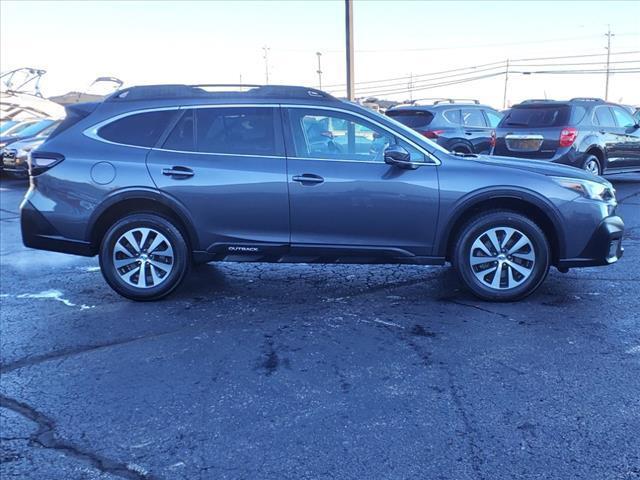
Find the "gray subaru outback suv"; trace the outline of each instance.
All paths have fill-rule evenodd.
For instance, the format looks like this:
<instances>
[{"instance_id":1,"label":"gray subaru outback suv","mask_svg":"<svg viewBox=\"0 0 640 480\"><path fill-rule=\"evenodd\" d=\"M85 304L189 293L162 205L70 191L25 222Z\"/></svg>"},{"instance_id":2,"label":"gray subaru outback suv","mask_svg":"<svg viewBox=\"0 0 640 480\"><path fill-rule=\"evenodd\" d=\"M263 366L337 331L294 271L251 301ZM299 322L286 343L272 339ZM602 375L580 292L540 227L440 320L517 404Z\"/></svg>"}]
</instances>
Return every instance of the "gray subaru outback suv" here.
<instances>
[{"instance_id":1,"label":"gray subaru outback suv","mask_svg":"<svg viewBox=\"0 0 640 480\"><path fill-rule=\"evenodd\" d=\"M88 256L98 255L104 278L117 293L134 300L153 300L167 295L181 283L192 263L219 261L333 263L375 263L441 265L451 261L469 290L485 300L512 301L532 293L543 281L551 265L565 272L568 268L611 264L622 256L623 221L616 214L615 192L608 181L572 167L519 159L453 154L390 118L308 87L256 86L222 90L217 86L163 85L134 87L118 91L102 102L70 105L64 122L30 157L31 184L20 209L24 244L29 247Z\"/></svg>"}]
</instances>

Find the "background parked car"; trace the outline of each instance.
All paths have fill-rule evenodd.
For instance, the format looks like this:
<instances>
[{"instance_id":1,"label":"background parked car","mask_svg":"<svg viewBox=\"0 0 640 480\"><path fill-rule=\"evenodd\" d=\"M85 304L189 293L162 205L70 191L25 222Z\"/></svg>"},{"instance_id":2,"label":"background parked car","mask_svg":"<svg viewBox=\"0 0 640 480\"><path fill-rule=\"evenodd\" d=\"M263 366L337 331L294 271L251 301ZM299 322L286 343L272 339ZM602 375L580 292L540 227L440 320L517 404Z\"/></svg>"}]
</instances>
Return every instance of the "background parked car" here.
<instances>
[{"instance_id":1,"label":"background parked car","mask_svg":"<svg viewBox=\"0 0 640 480\"><path fill-rule=\"evenodd\" d=\"M40 134L52 125L59 123L59 121L53 119L45 118L43 119L39 119L35 121L29 121L30 123L24 128L15 129L10 131L9 134L3 134L0 138L0 148L3 148L17 141L29 138L31 138Z\"/></svg>"},{"instance_id":2,"label":"background parked car","mask_svg":"<svg viewBox=\"0 0 640 480\"><path fill-rule=\"evenodd\" d=\"M480 104L478 100L466 101L457 101L453 99L435 100L434 105L403 105L391 108L385 114L421 133L426 137L435 141L449 151L461 153L488 153L491 148L491 134L502 118L502 114L493 108Z\"/></svg>"},{"instance_id":3,"label":"background parked car","mask_svg":"<svg viewBox=\"0 0 640 480\"><path fill-rule=\"evenodd\" d=\"M30 152L40 146L57 127L60 122L54 122L35 136L19 140L4 148L0 152L0 170L7 173L12 176L19 178L24 178L28 176L28 157Z\"/></svg>"},{"instance_id":4,"label":"background parked car","mask_svg":"<svg viewBox=\"0 0 640 480\"><path fill-rule=\"evenodd\" d=\"M36 124L42 120L42 118L32 118L34 119L22 120L8 120L2 123L0 127L0 138L17 135L21 131L32 125Z\"/></svg>"},{"instance_id":5,"label":"background parked car","mask_svg":"<svg viewBox=\"0 0 640 480\"><path fill-rule=\"evenodd\" d=\"M514 106L504 117L496 130L495 146L492 150L492 155L507 156L550 161L569 165L584 169L594 174L613 173L640 170L640 126L625 107L595 98L575 98L568 101L540 100L530 100Z\"/></svg>"}]
</instances>

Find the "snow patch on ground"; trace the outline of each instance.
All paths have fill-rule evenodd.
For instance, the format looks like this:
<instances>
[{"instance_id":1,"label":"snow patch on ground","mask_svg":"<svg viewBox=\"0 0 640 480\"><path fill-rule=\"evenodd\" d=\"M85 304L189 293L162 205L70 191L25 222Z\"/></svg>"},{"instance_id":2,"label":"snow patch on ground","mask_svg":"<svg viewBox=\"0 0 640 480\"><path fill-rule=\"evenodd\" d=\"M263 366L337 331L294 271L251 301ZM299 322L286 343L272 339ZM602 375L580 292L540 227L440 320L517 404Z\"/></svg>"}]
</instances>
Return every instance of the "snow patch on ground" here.
<instances>
[{"instance_id":1,"label":"snow patch on ground","mask_svg":"<svg viewBox=\"0 0 640 480\"><path fill-rule=\"evenodd\" d=\"M69 307L75 307L79 305L71 302L69 299L63 298L63 293L58 290L47 290L42 292L36 293L25 293L17 295L16 298L23 299L52 299L56 301L60 302ZM83 310L95 308L95 306L90 306L83 304L79 306L82 311Z\"/></svg>"}]
</instances>

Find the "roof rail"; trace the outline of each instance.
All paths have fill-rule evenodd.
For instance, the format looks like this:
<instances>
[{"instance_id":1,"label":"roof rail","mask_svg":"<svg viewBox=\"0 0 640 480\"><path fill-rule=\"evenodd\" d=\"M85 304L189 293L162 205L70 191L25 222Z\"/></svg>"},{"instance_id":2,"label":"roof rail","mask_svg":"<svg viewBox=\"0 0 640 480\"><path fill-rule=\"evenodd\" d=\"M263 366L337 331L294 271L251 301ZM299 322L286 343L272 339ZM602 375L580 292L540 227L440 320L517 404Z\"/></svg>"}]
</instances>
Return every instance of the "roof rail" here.
<instances>
[{"instance_id":1,"label":"roof rail","mask_svg":"<svg viewBox=\"0 0 640 480\"><path fill-rule=\"evenodd\" d=\"M585 101L596 102L600 102L604 103L604 100L600 98L594 97L576 97L569 100L572 101Z\"/></svg>"},{"instance_id":2,"label":"roof rail","mask_svg":"<svg viewBox=\"0 0 640 480\"><path fill-rule=\"evenodd\" d=\"M317 89L299 86L271 85L245 84L197 84L193 85L177 84L167 84L165 85L153 85L133 86L115 92L107 98L107 101L128 101L158 99L191 98L210 98L246 96L261 98L314 99L337 100L332 95Z\"/></svg>"},{"instance_id":3,"label":"roof rail","mask_svg":"<svg viewBox=\"0 0 640 480\"><path fill-rule=\"evenodd\" d=\"M520 104L539 103L551 103L556 102L556 100L550 99L528 99L521 102L520 103Z\"/></svg>"},{"instance_id":4,"label":"roof rail","mask_svg":"<svg viewBox=\"0 0 640 480\"><path fill-rule=\"evenodd\" d=\"M431 102L432 105L437 105L443 103L448 103L453 104L457 102L462 103L467 103L480 104L479 100L475 99L458 99L438 97L430 97L426 98L422 98L413 100L406 100L401 104L406 105L419 105L420 102Z\"/></svg>"}]
</instances>

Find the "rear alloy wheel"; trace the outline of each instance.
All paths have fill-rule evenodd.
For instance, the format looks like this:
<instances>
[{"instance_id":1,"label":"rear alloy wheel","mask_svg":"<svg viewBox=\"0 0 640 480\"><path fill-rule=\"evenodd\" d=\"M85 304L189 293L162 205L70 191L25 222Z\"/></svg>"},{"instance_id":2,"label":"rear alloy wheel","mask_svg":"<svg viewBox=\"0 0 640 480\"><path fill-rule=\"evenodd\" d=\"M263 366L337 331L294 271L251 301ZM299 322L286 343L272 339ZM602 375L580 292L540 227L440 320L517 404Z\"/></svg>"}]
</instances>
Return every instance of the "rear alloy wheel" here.
<instances>
[{"instance_id":1,"label":"rear alloy wheel","mask_svg":"<svg viewBox=\"0 0 640 480\"><path fill-rule=\"evenodd\" d=\"M542 283L548 272L550 255L549 246L544 234L537 225L525 216L512 212L492 212L471 221L464 227L455 249L454 263L467 287L477 296L486 300L499 301L511 301L520 299L530 294Z\"/></svg>"},{"instance_id":2,"label":"rear alloy wheel","mask_svg":"<svg viewBox=\"0 0 640 480\"><path fill-rule=\"evenodd\" d=\"M597 157L593 155L589 155L585 160L583 164L583 169L586 171L595 175L601 175L602 173L600 162Z\"/></svg>"},{"instance_id":3,"label":"rear alloy wheel","mask_svg":"<svg viewBox=\"0 0 640 480\"><path fill-rule=\"evenodd\" d=\"M103 275L111 287L121 295L134 300L155 300L167 295L176 288L185 276L188 265L188 250L185 240L178 228L165 218L152 214L133 214L117 222L106 233L100 251L100 264Z\"/></svg>"}]
</instances>

